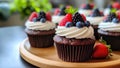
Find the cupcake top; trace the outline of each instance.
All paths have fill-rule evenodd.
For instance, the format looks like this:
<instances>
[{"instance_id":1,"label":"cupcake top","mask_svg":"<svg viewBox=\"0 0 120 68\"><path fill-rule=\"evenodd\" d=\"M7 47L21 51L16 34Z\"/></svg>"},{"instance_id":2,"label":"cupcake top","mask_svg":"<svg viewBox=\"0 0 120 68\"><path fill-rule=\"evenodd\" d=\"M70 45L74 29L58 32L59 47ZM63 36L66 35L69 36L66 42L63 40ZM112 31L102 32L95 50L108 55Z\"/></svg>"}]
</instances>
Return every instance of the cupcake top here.
<instances>
[{"instance_id":1,"label":"cupcake top","mask_svg":"<svg viewBox=\"0 0 120 68\"><path fill-rule=\"evenodd\" d=\"M101 13L97 7L96 10L95 8L87 18L88 22L89 20L92 25L97 25L102 21L103 21L104 16L102 12Z\"/></svg>"},{"instance_id":2,"label":"cupcake top","mask_svg":"<svg viewBox=\"0 0 120 68\"><path fill-rule=\"evenodd\" d=\"M79 14L77 11L72 17L72 14L70 13L68 13L61 21L56 29L56 34L60 36L63 36L67 38L73 38L77 39L92 38L93 40L94 36L94 31L92 27L90 25L89 21L86 21L86 19L84 15L83 14Z\"/></svg>"},{"instance_id":3,"label":"cupcake top","mask_svg":"<svg viewBox=\"0 0 120 68\"><path fill-rule=\"evenodd\" d=\"M68 6L64 6L61 8L56 8L54 11L54 15L52 17L52 21L55 23L57 23L61 21L66 14L65 9L68 9L70 7Z\"/></svg>"},{"instance_id":4,"label":"cupcake top","mask_svg":"<svg viewBox=\"0 0 120 68\"><path fill-rule=\"evenodd\" d=\"M39 14L35 12L32 13L29 18L25 25L26 27L27 28L33 30L50 30L55 28L55 24L51 22L51 17L50 13L46 13L42 11L40 11Z\"/></svg>"},{"instance_id":5,"label":"cupcake top","mask_svg":"<svg viewBox=\"0 0 120 68\"><path fill-rule=\"evenodd\" d=\"M91 12L94 6L95 5L91 4L87 3L89 4L82 4L78 12L85 15L86 16L88 16Z\"/></svg>"},{"instance_id":6,"label":"cupcake top","mask_svg":"<svg viewBox=\"0 0 120 68\"><path fill-rule=\"evenodd\" d=\"M110 3L107 7L107 8L104 9L104 15L108 15L111 11L113 8L111 4Z\"/></svg>"},{"instance_id":7,"label":"cupcake top","mask_svg":"<svg viewBox=\"0 0 120 68\"><path fill-rule=\"evenodd\" d=\"M99 24L99 28L104 31L107 31L110 32L108 31L113 32L120 32L120 17L119 19L120 16L119 16L114 13L110 13L106 18L106 19Z\"/></svg>"}]
</instances>

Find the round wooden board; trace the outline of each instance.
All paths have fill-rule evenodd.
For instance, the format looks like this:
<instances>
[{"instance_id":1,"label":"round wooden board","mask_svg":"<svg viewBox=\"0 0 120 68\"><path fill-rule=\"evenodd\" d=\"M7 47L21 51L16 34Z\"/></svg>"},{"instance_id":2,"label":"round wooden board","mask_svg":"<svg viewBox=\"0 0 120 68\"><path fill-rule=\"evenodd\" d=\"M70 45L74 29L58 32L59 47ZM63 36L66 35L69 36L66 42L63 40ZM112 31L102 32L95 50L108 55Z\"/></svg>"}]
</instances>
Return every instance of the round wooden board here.
<instances>
[{"instance_id":1,"label":"round wooden board","mask_svg":"<svg viewBox=\"0 0 120 68\"><path fill-rule=\"evenodd\" d=\"M120 66L120 51L115 51L111 54L114 55L110 57L112 58L106 59L94 60L92 59L86 62L75 63L69 62L65 62L59 59L57 55L57 53L54 47L53 45L53 47L45 48L35 48L30 46L28 39L25 39L20 45L20 49L19 47L21 57L29 63L30 63L36 66L46 68L57 68L61 67L59 68L68 67L73 67L71 68L79 67L84 68L93 67L91 68L95 67L99 67L108 68L108 67L111 68L116 67L114 68L119 68Z\"/></svg>"}]
</instances>

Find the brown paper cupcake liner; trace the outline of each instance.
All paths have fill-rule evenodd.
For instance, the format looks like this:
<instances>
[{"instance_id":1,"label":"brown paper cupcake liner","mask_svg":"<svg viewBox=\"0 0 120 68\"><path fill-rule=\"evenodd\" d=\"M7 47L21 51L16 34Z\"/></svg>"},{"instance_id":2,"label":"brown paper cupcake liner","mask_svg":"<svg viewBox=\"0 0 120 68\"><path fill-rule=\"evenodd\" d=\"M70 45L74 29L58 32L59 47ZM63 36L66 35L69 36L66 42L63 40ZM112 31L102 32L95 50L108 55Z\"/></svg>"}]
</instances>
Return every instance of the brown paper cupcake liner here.
<instances>
[{"instance_id":1,"label":"brown paper cupcake liner","mask_svg":"<svg viewBox=\"0 0 120 68\"><path fill-rule=\"evenodd\" d=\"M120 36L111 36L107 35L109 36L105 35L100 35L102 38L103 39L107 42L108 45L111 45L111 49L116 51L120 51Z\"/></svg>"},{"instance_id":2,"label":"brown paper cupcake liner","mask_svg":"<svg viewBox=\"0 0 120 68\"><path fill-rule=\"evenodd\" d=\"M89 45L82 45L78 46L80 45L75 46L71 45L65 45L57 43L55 43L56 45L58 56L58 57L64 61L71 62L81 62L89 60L91 57L93 50L94 43Z\"/></svg>"},{"instance_id":3,"label":"brown paper cupcake liner","mask_svg":"<svg viewBox=\"0 0 120 68\"><path fill-rule=\"evenodd\" d=\"M54 34L48 35L33 35L27 34L28 36L29 41L31 46L34 47L40 48L44 48L48 47L53 46L54 40L53 42L53 38Z\"/></svg>"}]
</instances>

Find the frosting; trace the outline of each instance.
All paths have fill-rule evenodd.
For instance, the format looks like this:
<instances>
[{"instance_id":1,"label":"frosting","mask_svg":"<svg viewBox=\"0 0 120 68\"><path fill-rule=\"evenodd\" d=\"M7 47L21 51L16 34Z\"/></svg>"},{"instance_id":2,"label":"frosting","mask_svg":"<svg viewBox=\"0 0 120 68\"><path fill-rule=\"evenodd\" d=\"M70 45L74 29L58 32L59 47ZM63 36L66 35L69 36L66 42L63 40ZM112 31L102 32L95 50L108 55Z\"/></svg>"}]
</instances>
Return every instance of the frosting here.
<instances>
[{"instance_id":1,"label":"frosting","mask_svg":"<svg viewBox=\"0 0 120 68\"><path fill-rule=\"evenodd\" d=\"M57 23L58 23L66 16L52 16L52 22Z\"/></svg>"},{"instance_id":2,"label":"frosting","mask_svg":"<svg viewBox=\"0 0 120 68\"><path fill-rule=\"evenodd\" d=\"M28 29L37 30L47 30L54 29L55 28L55 24L49 21L44 22L46 23L37 22L33 22L27 21L25 25Z\"/></svg>"},{"instance_id":3,"label":"frosting","mask_svg":"<svg viewBox=\"0 0 120 68\"><path fill-rule=\"evenodd\" d=\"M119 23L107 22L101 22L98 27L99 28L104 31L119 32L120 32L120 21Z\"/></svg>"},{"instance_id":4,"label":"frosting","mask_svg":"<svg viewBox=\"0 0 120 68\"><path fill-rule=\"evenodd\" d=\"M104 10L104 15L109 15L109 14L111 11L111 9L107 8Z\"/></svg>"},{"instance_id":5,"label":"frosting","mask_svg":"<svg viewBox=\"0 0 120 68\"><path fill-rule=\"evenodd\" d=\"M94 31L92 27L91 26L87 27L80 28L76 27L69 27L69 28L61 26L58 26L56 29L56 34L60 36L65 36L67 38L73 38L77 39L90 38L94 39Z\"/></svg>"},{"instance_id":6,"label":"frosting","mask_svg":"<svg viewBox=\"0 0 120 68\"><path fill-rule=\"evenodd\" d=\"M80 9L78 12L85 15L86 16L88 16L91 12L92 10Z\"/></svg>"},{"instance_id":7,"label":"frosting","mask_svg":"<svg viewBox=\"0 0 120 68\"><path fill-rule=\"evenodd\" d=\"M98 25L102 20L103 22L104 17L102 16L98 17L89 17L85 18L89 21L91 21L89 22L93 25Z\"/></svg>"}]
</instances>

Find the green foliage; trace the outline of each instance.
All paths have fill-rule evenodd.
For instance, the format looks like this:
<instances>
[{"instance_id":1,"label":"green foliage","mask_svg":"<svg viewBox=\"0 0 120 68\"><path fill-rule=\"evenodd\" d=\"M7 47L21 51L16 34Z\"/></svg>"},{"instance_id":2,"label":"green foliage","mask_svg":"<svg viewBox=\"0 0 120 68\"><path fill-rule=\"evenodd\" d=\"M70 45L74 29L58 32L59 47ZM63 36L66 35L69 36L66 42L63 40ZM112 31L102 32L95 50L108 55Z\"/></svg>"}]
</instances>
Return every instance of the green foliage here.
<instances>
[{"instance_id":1,"label":"green foliage","mask_svg":"<svg viewBox=\"0 0 120 68\"><path fill-rule=\"evenodd\" d=\"M30 13L34 11L38 12L42 10L46 12L51 10L52 8L52 6L50 2L48 1L50 0L14 0L13 4L12 2L11 5L11 10L12 14L14 12L19 12L21 14L22 18L23 18L30 15Z\"/></svg>"},{"instance_id":2,"label":"green foliage","mask_svg":"<svg viewBox=\"0 0 120 68\"><path fill-rule=\"evenodd\" d=\"M78 11L78 9L77 8L73 8L71 5L68 10L67 8L65 11L67 13L75 14L74 13Z\"/></svg>"}]
</instances>

